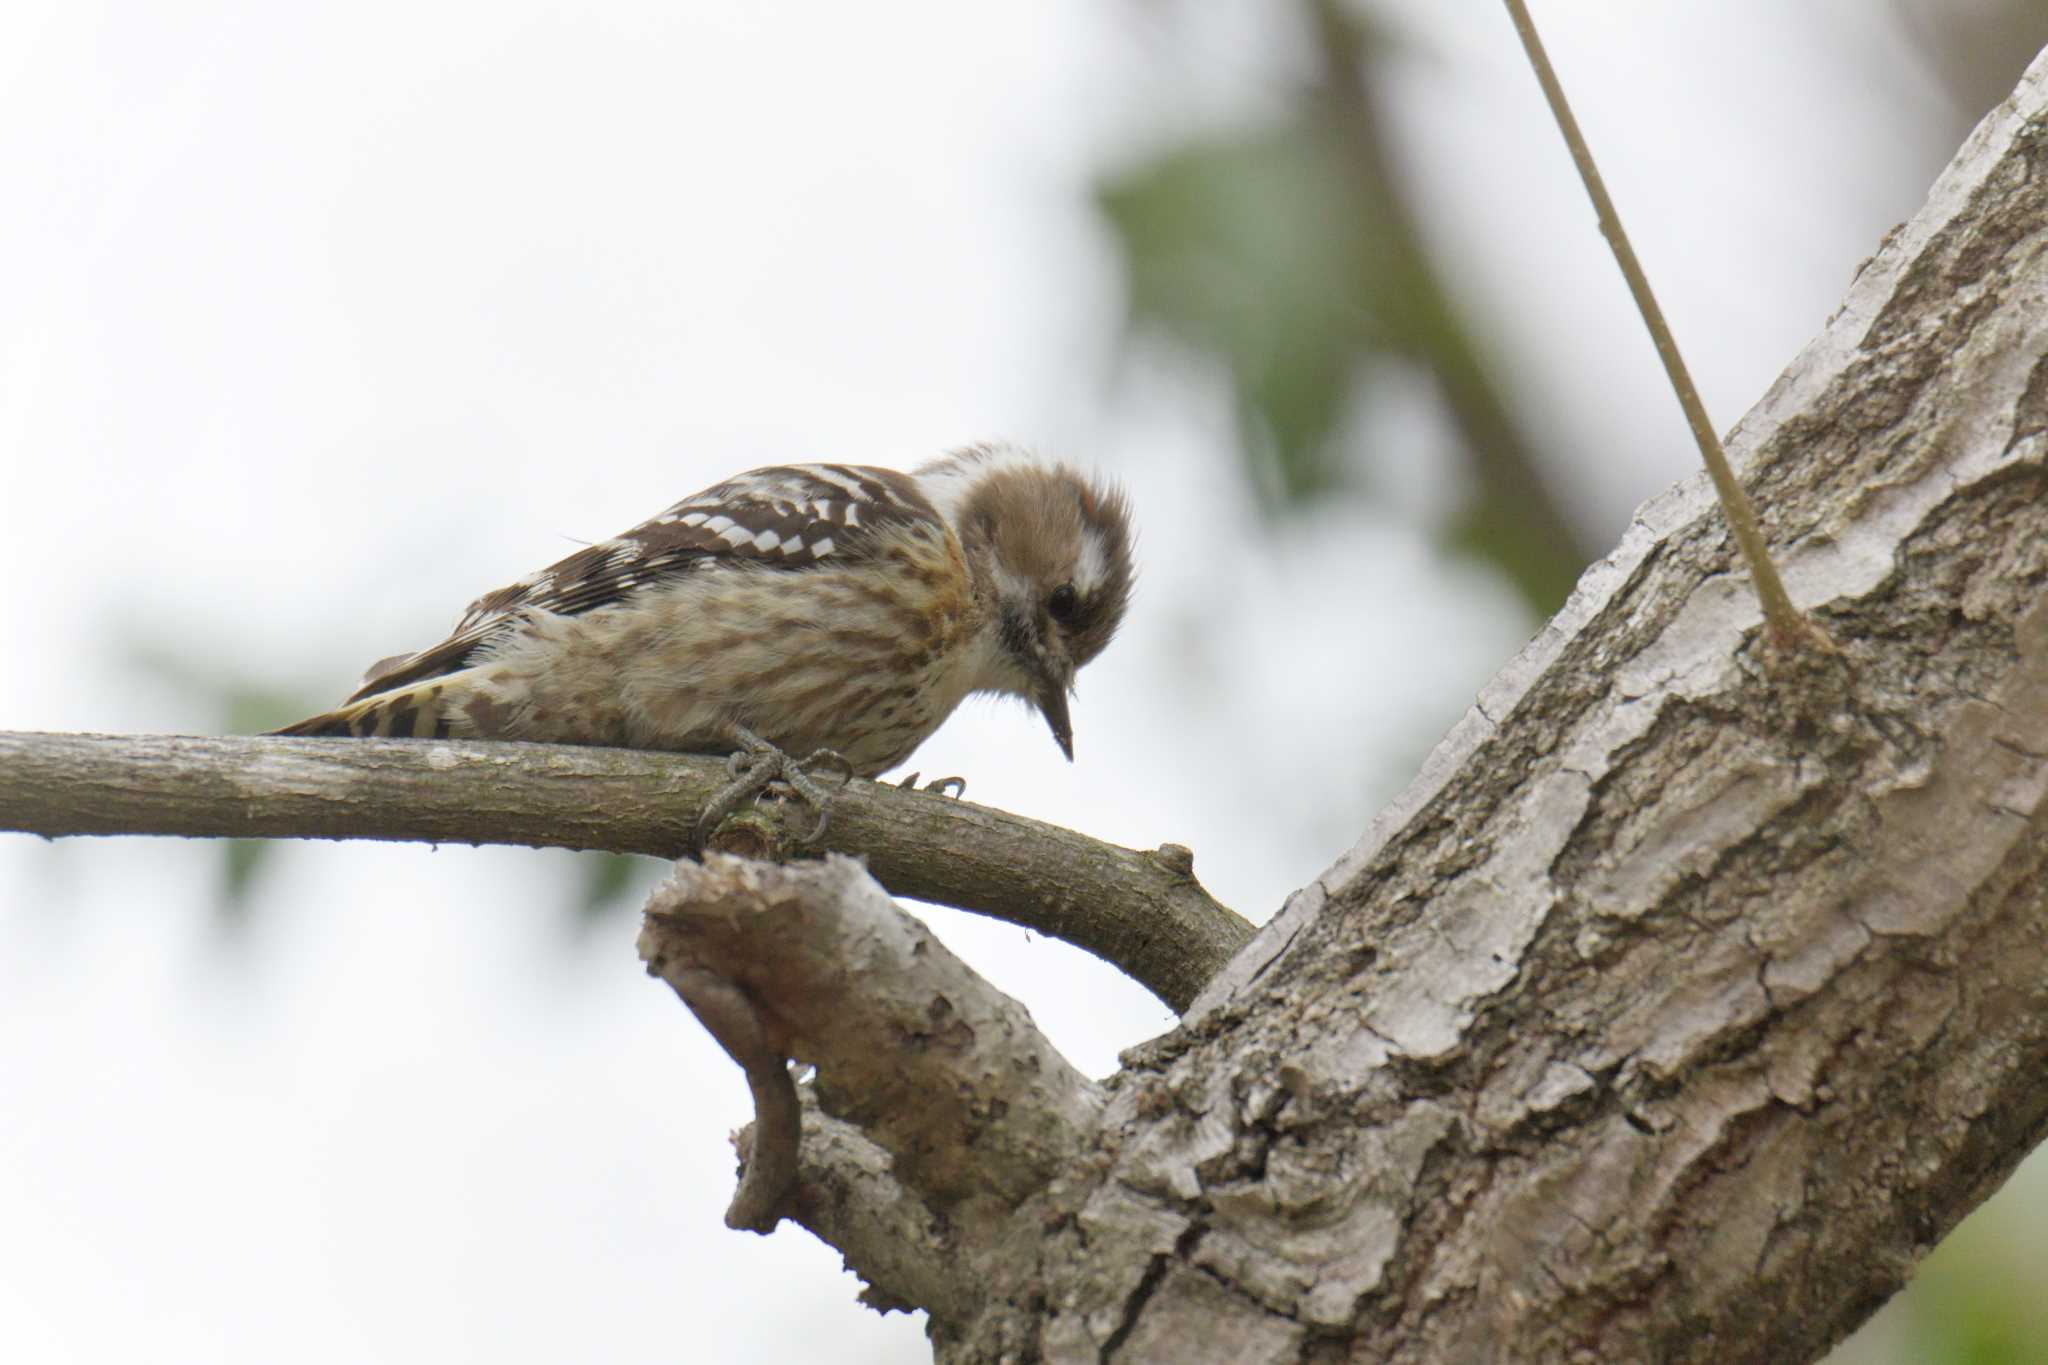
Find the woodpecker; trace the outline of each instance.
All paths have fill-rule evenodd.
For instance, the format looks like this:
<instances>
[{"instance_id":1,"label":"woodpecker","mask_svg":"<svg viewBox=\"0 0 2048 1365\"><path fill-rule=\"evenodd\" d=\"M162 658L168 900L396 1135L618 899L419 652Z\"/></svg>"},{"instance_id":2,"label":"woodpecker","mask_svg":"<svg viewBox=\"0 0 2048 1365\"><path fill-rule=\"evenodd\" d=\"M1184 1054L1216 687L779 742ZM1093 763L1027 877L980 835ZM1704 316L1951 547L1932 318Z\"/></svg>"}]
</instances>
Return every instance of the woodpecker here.
<instances>
[{"instance_id":1,"label":"woodpecker","mask_svg":"<svg viewBox=\"0 0 2048 1365\"><path fill-rule=\"evenodd\" d=\"M1040 711L1064 755L1074 757L1068 700L1077 670L1104 650L1121 623L1133 585L1129 503L1119 487L1004 443L958 449L908 472L869 466L810 464L756 468L689 497L615 538L594 544L471 604L442 643L377 662L342 706L274 732L281 735L509 739L706 753L831 751L852 774L871 778L903 762L973 692L1023 697Z\"/></svg>"}]
</instances>

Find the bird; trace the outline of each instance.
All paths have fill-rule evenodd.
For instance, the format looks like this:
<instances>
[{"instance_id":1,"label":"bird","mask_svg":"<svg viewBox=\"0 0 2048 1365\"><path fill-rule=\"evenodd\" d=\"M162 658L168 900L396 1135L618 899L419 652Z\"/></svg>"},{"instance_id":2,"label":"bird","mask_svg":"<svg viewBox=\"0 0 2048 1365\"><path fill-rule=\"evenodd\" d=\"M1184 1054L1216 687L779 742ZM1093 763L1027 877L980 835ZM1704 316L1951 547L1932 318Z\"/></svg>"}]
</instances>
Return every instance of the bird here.
<instances>
[{"instance_id":1,"label":"bird","mask_svg":"<svg viewBox=\"0 0 2048 1365\"><path fill-rule=\"evenodd\" d=\"M804 774L822 756L852 776L872 778L903 763L971 694L1021 697L1037 709L1069 762L1074 752L1069 700L1077 671L1101 654L1121 625L1135 584L1129 499L1118 484L1004 441L961 447L908 470L827 462L754 468L696 493L616 537L589 545L469 606L444 641L376 662L341 706L272 732L281 736L500 739L731 755L735 796L779 778L817 806L822 837L828 803Z\"/></svg>"}]
</instances>

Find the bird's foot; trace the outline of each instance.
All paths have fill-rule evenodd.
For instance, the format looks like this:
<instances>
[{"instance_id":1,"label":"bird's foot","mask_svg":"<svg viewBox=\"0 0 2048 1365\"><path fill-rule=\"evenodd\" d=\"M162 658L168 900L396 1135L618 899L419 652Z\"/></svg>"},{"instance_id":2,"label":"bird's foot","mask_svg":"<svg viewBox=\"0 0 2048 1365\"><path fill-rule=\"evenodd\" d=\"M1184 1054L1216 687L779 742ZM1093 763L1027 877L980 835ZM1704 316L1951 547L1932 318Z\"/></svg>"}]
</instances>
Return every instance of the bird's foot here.
<instances>
[{"instance_id":1,"label":"bird's foot","mask_svg":"<svg viewBox=\"0 0 2048 1365\"><path fill-rule=\"evenodd\" d=\"M732 734L740 747L728 757L729 782L711 796L697 825L697 842L700 850L718 825L744 802L767 793L799 799L817 811L816 825L800 842L815 845L825 834L829 821L832 791L844 787L854 774L848 759L834 750L818 749L800 761L745 727L734 726ZM815 767L837 775L829 790L813 772Z\"/></svg>"},{"instance_id":2,"label":"bird's foot","mask_svg":"<svg viewBox=\"0 0 2048 1365\"><path fill-rule=\"evenodd\" d=\"M896 784L899 790L918 790L937 795L948 795L958 798L963 796L966 783L964 777L952 776L936 779L919 788L918 783L921 773L913 771Z\"/></svg>"}]
</instances>

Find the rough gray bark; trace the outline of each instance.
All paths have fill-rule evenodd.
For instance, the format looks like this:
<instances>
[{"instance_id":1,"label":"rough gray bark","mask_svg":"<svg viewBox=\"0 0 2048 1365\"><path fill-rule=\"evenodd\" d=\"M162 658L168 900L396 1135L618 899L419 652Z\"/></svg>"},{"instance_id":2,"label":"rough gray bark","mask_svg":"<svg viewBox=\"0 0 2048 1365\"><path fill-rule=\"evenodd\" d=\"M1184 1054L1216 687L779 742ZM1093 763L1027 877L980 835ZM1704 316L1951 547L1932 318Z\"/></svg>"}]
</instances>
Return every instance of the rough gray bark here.
<instances>
[{"instance_id":1,"label":"rough gray bark","mask_svg":"<svg viewBox=\"0 0 2048 1365\"><path fill-rule=\"evenodd\" d=\"M1176 1032L1131 1053L1098 1093L1016 1087L1001 1123L1048 1145L1032 1163L1005 1144L1003 1169L1046 1173L962 1196L932 1175L932 1143L975 1143L971 1126L858 1106L861 1047L835 1045L830 1011L862 1012L862 982L786 971L793 917L725 909L718 959L769 1016L808 1009L794 1049L820 1068L794 1210L891 1298L929 1305L942 1360L1794 1360L1814 1358L1861 1321L2048 1130L2048 253L2048 58L1969 140L1922 210L1861 270L1841 311L1731 436L1792 592L1840 645L1840 655L1772 655L1703 480L1660 497L1437 751L1411 789L1205 989ZM874 1019L991 1012L984 984L908 965ZM987 1117L986 1076L1049 1066L1036 1035L1006 1027L951 1042L987 1048L957 1081ZM883 907L819 871L777 894ZM920 1064L950 1065L924 1038Z\"/></svg>"}]
</instances>

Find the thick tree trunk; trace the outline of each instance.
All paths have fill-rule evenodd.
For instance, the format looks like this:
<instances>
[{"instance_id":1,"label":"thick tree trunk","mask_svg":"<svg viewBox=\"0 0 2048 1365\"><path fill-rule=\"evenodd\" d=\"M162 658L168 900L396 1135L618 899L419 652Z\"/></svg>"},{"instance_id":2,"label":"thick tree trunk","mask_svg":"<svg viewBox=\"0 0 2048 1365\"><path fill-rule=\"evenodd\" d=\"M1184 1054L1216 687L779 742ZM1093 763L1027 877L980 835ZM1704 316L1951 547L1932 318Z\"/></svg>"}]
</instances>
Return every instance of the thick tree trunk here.
<instances>
[{"instance_id":1,"label":"thick tree trunk","mask_svg":"<svg viewBox=\"0 0 2048 1365\"><path fill-rule=\"evenodd\" d=\"M664 974L707 971L738 983L776 1045L817 1067L791 1213L843 1249L886 1301L926 1303L942 1360L1802 1360L1821 1354L1898 1287L1916 1259L2001 1181L2048 1127L2048 212L2048 59L1972 137L1922 210L1860 273L1841 311L1732 436L1791 591L1840 648L1774 654L1703 480L1660 497L1437 751L1411 790L1206 988L1175 1033L1135 1051L1101 1087L1068 1076L1023 1019L904 926L842 866L752 889L733 868L689 872L651 909L644 949ZM867 969L803 944L829 918L832 943L902 944ZM871 1103L890 1071L881 1036L917 1057L897 1106ZM985 1143L993 1165L981 1180L956 1160Z\"/></svg>"},{"instance_id":2,"label":"thick tree trunk","mask_svg":"<svg viewBox=\"0 0 2048 1365\"><path fill-rule=\"evenodd\" d=\"M2003 1179L2048 1128L2048 127L2048 57L1964 146L1921 212L1862 269L1838 315L1732 435L1794 596L1840 644L1839 658L1773 658L1703 482L1662 496L1433 756L1423 776L1353 851L1291 904L1204 994L1178 1032L1134 1055L1113 1082L1099 1135L1100 1172L1044 1200L1055 1236L1018 1245L1010 1295L942 1333L943 1355L1180 1360L1794 1360L1814 1358L1896 1290L1917 1258Z\"/></svg>"}]
</instances>

